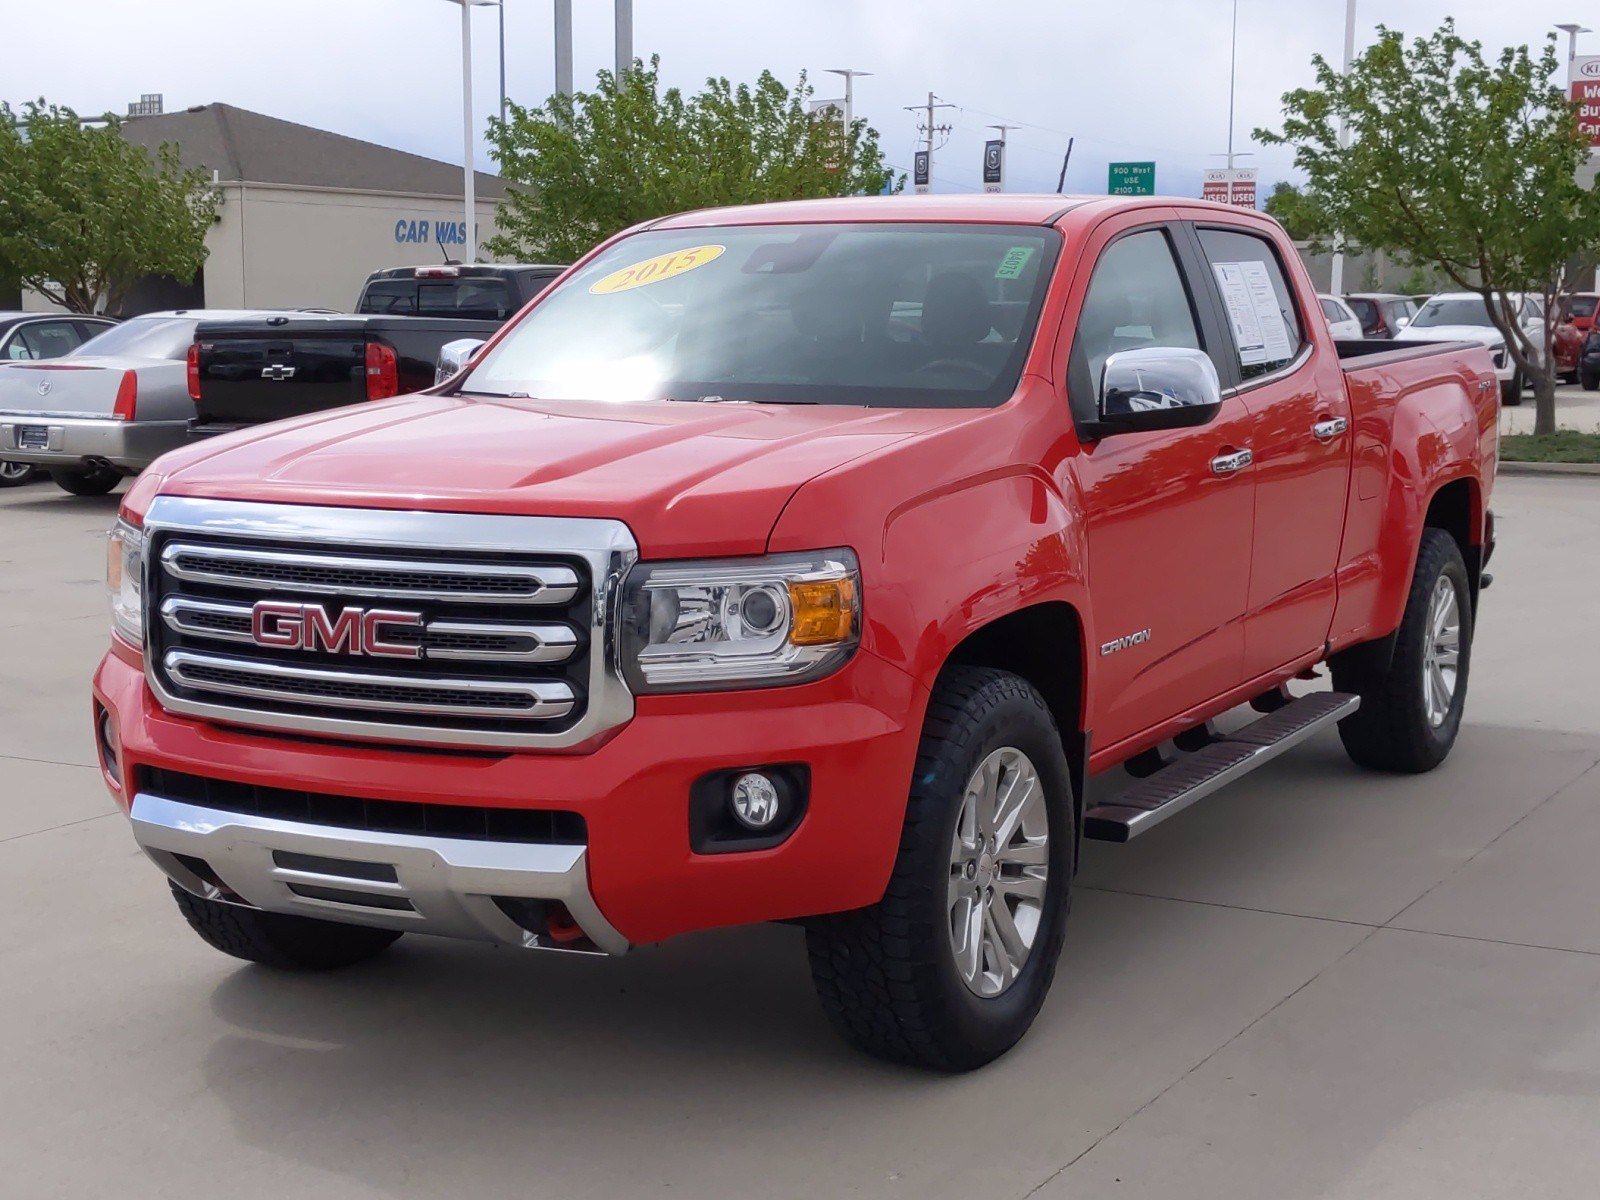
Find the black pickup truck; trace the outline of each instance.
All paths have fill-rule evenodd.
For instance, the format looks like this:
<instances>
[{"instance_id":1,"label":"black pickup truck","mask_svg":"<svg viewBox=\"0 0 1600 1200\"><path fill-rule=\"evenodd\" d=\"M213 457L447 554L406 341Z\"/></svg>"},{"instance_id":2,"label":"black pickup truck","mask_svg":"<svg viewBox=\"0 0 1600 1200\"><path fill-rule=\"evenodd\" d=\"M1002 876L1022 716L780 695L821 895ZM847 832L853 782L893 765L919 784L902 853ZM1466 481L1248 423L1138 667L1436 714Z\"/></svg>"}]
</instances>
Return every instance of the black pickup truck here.
<instances>
[{"instance_id":1,"label":"black pickup truck","mask_svg":"<svg viewBox=\"0 0 1600 1200\"><path fill-rule=\"evenodd\" d=\"M190 435L207 436L232 429L420 390L433 384L440 349L453 340L487 338L565 269L557 265L446 264L382 270L367 278L354 314L290 314L200 323L188 353L189 394L197 407Z\"/></svg>"}]
</instances>

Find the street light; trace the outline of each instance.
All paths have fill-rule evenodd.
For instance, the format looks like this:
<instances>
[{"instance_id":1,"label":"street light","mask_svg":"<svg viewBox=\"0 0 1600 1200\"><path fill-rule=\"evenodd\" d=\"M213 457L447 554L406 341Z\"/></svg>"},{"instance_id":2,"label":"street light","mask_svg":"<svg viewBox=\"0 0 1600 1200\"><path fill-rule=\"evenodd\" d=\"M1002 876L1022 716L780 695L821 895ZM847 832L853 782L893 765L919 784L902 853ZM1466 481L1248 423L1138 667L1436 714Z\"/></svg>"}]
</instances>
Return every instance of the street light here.
<instances>
[{"instance_id":1,"label":"street light","mask_svg":"<svg viewBox=\"0 0 1600 1200\"><path fill-rule=\"evenodd\" d=\"M1342 74L1348 75L1354 54L1356 11L1356 0L1346 0L1346 10ZM1337 295L1342 295L1344 268L1343 238L1337 235L1330 270L1330 293ZM1347 149L1349 144L1349 133L1346 118L1341 115L1338 136L1341 150Z\"/></svg>"},{"instance_id":2,"label":"street light","mask_svg":"<svg viewBox=\"0 0 1600 1200\"><path fill-rule=\"evenodd\" d=\"M447 0L461 7L462 73L463 97L462 113L463 121L463 156L465 238L466 244L465 261L471 263L476 261L477 232L474 157L475 149L472 116L473 97L471 71L471 8L482 6L500 6L502 0ZM502 75L502 97L504 91Z\"/></svg>"},{"instance_id":3,"label":"street light","mask_svg":"<svg viewBox=\"0 0 1600 1200\"><path fill-rule=\"evenodd\" d=\"M853 78L871 76L872 72L850 69L826 69L828 73L838 74L844 78L845 90L843 104L845 128L849 130L853 122Z\"/></svg>"},{"instance_id":4,"label":"street light","mask_svg":"<svg viewBox=\"0 0 1600 1200\"><path fill-rule=\"evenodd\" d=\"M1574 23L1555 24L1554 28L1568 34L1569 46L1568 62L1569 68L1569 82L1573 63L1576 57L1577 41L1578 36L1583 33L1592 32L1590 28Z\"/></svg>"}]
</instances>

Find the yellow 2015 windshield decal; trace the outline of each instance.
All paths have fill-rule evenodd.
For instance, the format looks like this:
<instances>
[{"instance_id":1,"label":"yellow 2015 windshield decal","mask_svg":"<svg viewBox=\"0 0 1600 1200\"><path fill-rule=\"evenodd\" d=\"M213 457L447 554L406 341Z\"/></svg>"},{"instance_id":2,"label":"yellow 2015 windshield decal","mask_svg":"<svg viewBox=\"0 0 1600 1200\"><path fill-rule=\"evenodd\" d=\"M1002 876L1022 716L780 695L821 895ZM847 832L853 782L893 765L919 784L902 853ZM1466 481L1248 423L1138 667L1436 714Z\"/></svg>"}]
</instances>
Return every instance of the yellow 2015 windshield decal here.
<instances>
[{"instance_id":1,"label":"yellow 2015 windshield decal","mask_svg":"<svg viewBox=\"0 0 1600 1200\"><path fill-rule=\"evenodd\" d=\"M669 279L710 263L723 254L726 248L721 245L707 244L669 252L629 265L602 278L591 285L588 290L591 294L603 295L621 292Z\"/></svg>"}]
</instances>

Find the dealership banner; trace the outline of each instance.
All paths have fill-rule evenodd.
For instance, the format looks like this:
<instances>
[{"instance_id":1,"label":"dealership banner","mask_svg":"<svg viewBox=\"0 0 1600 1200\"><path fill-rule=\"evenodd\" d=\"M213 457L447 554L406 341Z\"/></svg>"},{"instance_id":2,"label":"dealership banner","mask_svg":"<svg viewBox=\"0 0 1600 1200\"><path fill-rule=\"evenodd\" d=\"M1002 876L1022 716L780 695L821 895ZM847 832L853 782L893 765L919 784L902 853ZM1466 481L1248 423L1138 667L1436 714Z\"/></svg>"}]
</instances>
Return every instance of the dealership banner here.
<instances>
[{"instance_id":1,"label":"dealership banner","mask_svg":"<svg viewBox=\"0 0 1600 1200\"><path fill-rule=\"evenodd\" d=\"M1204 171L1202 182L1202 199L1252 209L1257 205L1257 168L1214 168Z\"/></svg>"},{"instance_id":2,"label":"dealership banner","mask_svg":"<svg viewBox=\"0 0 1600 1200\"><path fill-rule=\"evenodd\" d=\"M1600 148L1600 56L1581 56L1574 59L1572 64L1571 97L1579 109L1578 121L1591 149Z\"/></svg>"},{"instance_id":3,"label":"dealership banner","mask_svg":"<svg viewBox=\"0 0 1600 1200\"><path fill-rule=\"evenodd\" d=\"M1003 140L990 140L985 143L982 171L982 179L985 192L999 192L1003 190L1004 174L1004 156L1005 144Z\"/></svg>"},{"instance_id":4,"label":"dealership banner","mask_svg":"<svg viewBox=\"0 0 1600 1200\"><path fill-rule=\"evenodd\" d=\"M914 153L913 174L914 190L918 193L926 193L930 191L930 152L926 150L919 150Z\"/></svg>"}]
</instances>

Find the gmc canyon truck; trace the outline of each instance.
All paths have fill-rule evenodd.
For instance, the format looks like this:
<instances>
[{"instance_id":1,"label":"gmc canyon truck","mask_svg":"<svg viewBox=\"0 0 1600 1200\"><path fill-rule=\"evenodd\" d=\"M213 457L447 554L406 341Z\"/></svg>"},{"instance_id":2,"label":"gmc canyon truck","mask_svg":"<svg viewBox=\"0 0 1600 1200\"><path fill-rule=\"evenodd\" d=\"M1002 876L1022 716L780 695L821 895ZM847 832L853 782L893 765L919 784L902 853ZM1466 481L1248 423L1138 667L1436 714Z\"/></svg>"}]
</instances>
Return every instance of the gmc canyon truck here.
<instances>
[{"instance_id":1,"label":"gmc canyon truck","mask_svg":"<svg viewBox=\"0 0 1600 1200\"><path fill-rule=\"evenodd\" d=\"M225 436L171 453L129 490L109 543L113 643L94 680L93 719L105 780L198 936L225 953L282 968L334 968L369 958L412 930L557 951L611 954L694 930L753 921L803 924L819 999L839 1032L869 1053L942 1070L973 1069L1018 1042L1056 973L1080 839L1129 840L1333 723L1356 762L1381 771L1424 772L1445 760L1462 723L1475 615L1491 549L1498 387L1482 345L1332 341L1293 244L1269 217L1198 201L1012 196L835 199L688 213L637 227L597 248L437 389ZM1086 781L1122 764L1127 786L1087 799ZM1288 691L1325 663L1333 690Z\"/></svg>"},{"instance_id":2,"label":"gmc canyon truck","mask_svg":"<svg viewBox=\"0 0 1600 1200\"><path fill-rule=\"evenodd\" d=\"M365 282L354 314L250 316L202 323L188 352L188 388L194 407L189 436L208 437L242 427L423 390L434 383L441 350L452 342L489 337L565 269L556 265L437 264L378 270Z\"/></svg>"}]
</instances>

